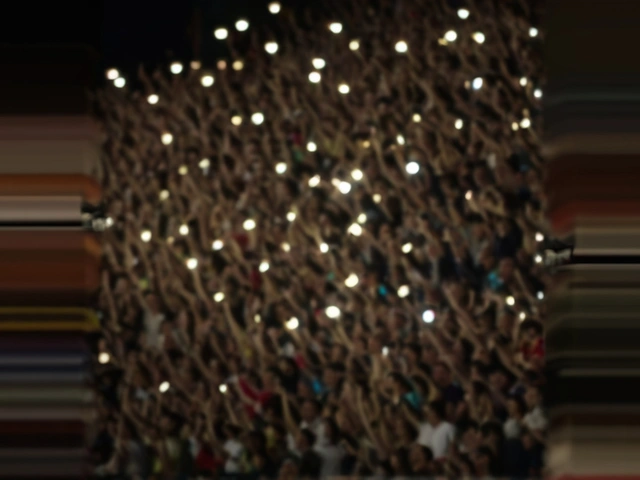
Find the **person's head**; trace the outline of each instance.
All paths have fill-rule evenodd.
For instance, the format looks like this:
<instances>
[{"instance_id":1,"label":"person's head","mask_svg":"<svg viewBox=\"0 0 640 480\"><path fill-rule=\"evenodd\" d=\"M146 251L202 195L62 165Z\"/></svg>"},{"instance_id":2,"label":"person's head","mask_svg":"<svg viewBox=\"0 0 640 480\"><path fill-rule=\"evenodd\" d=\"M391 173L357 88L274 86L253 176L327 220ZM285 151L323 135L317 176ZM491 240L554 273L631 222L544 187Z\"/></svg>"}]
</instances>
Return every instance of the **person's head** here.
<instances>
[{"instance_id":1,"label":"person's head","mask_svg":"<svg viewBox=\"0 0 640 480\"><path fill-rule=\"evenodd\" d=\"M395 423L395 431L398 439L405 443L409 443L414 441L418 434L418 432L411 422L408 419L401 415L396 418Z\"/></svg>"},{"instance_id":2,"label":"person's head","mask_svg":"<svg viewBox=\"0 0 640 480\"><path fill-rule=\"evenodd\" d=\"M537 441L536 439L528 428L523 428L520 435L521 441L523 446L525 450L532 450L536 445Z\"/></svg>"},{"instance_id":3,"label":"person's head","mask_svg":"<svg viewBox=\"0 0 640 480\"><path fill-rule=\"evenodd\" d=\"M293 458L286 458L283 462L280 468L278 475L278 480L296 480L299 476L299 466L297 461Z\"/></svg>"},{"instance_id":4,"label":"person's head","mask_svg":"<svg viewBox=\"0 0 640 480\"><path fill-rule=\"evenodd\" d=\"M339 442L341 437L341 433L337 423L332 417L327 417L323 419L324 425L324 436L328 439L329 444L333 445L337 445Z\"/></svg>"},{"instance_id":5,"label":"person's head","mask_svg":"<svg viewBox=\"0 0 640 480\"><path fill-rule=\"evenodd\" d=\"M527 405L525 401L520 395L514 395L509 397L507 401L507 411L510 417L518 419L523 417L527 411Z\"/></svg>"},{"instance_id":6,"label":"person's head","mask_svg":"<svg viewBox=\"0 0 640 480\"><path fill-rule=\"evenodd\" d=\"M401 448L396 450L391 454L390 458L390 462L393 472L396 476L409 474L411 471L411 466L409 460L409 451L405 448Z\"/></svg>"},{"instance_id":7,"label":"person's head","mask_svg":"<svg viewBox=\"0 0 640 480\"><path fill-rule=\"evenodd\" d=\"M472 451L478 446L481 440L480 432L478 424L472 420L466 420L456 424L456 430L460 444L465 447L465 450Z\"/></svg>"},{"instance_id":8,"label":"person's head","mask_svg":"<svg viewBox=\"0 0 640 480\"><path fill-rule=\"evenodd\" d=\"M408 393L412 391L412 386L409 380L402 374L397 372L390 373L390 381L393 388L395 394L399 395L403 395Z\"/></svg>"},{"instance_id":9,"label":"person's head","mask_svg":"<svg viewBox=\"0 0 640 480\"><path fill-rule=\"evenodd\" d=\"M482 439L484 444L490 446L496 453L499 449L504 437L502 424L494 421L484 422L481 427L481 431Z\"/></svg>"},{"instance_id":10,"label":"person's head","mask_svg":"<svg viewBox=\"0 0 640 480\"><path fill-rule=\"evenodd\" d=\"M430 469L433 458L433 453L430 448L424 446L414 442L410 448L409 458L412 469L413 472L420 473L426 473L423 471Z\"/></svg>"},{"instance_id":11,"label":"person's head","mask_svg":"<svg viewBox=\"0 0 640 480\"><path fill-rule=\"evenodd\" d=\"M507 374L503 368L496 368L490 373L489 378L489 383L496 391L504 393L507 389L509 385L509 378Z\"/></svg>"},{"instance_id":12,"label":"person's head","mask_svg":"<svg viewBox=\"0 0 640 480\"><path fill-rule=\"evenodd\" d=\"M532 410L537 407L541 405L542 400L540 391L537 387L531 386L526 390L524 399L529 410Z\"/></svg>"},{"instance_id":13,"label":"person's head","mask_svg":"<svg viewBox=\"0 0 640 480\"><path fill-rule=\"evenodd\" d=\"M316 439L316 435L309 429L305 429L307 428L301 430L298 436L297 441L297 448L302 452L308 451L315 445Z\"/></svg>"},{"instance_id":14,"label":"person's head","mask_svg":"<svg viewBox=\"0 0 640 480\"><path fill-rule=\"evenodd\" d=\"M504 258L500 260L499 266L499 270L498 274L501 279L506 282L512 280L514 277L515 269L514 260L511 258Z\"/></svg>"},{"instance_id":15,"label":"person's head","mask_svg":"<svg viewBox=\"0 0 640 480\"><path fill-rule=\"evenodd\" d=\"M426 408L425 413L428 421L432 426L436 426L446 419L446 403L442 400L438 399L430 402Z\"/></svg>"},{"instance_id":16,"label":"person's head","mask_svg":"<svg viewBox=\"0 0 640 480\"><path fill-rule=\"evenodd\" d=\"M327 388L333 390L337 388L344 375L346 369L343 363L336 362L332 362L328 367L323 370L323 381Z\"/></svg>"},{"instance_id":17,"label":"person's head","mask_svg":"<svg viewBox=\"0 0 640 480\"><path fill-rule=\"evenodd\" d=\"M318 417L321 411L321 406L316 400L308 399L302 404L301 411L301 416L302 420L308 423L315 421Z\"/></svg>"},{"instance_id":18,"label":"person's head","mask_svg":"<svg viewBox=\"0 0 640 480\"><path fill-rule=\"evenodd\" d=\"M271 368L267 368L262 375L262 379L263 385L266 390L275 390L280 381L280 369L273 367Z\"/></svg>"},{"instance_id":19,"label":"person's head","mask_svg":"<svg viewBox=\"0 0 640 480\"><path fill-rule=\"evenodd\" d=\"M494 454L490 447L484 445L477 448L473 456L473 460L476 471L478 475L485 475L489 473L494 459Z\"/></svg>"},{"instance_id":20,"label":"person's head","mask_svg":"<svg viewBox=\"0 0 640 480\"><path fill-rule=\"evenodd\" d=\"M422 350L419 344L412 343L405 346L403 350L403 355L409 365L412 366L416 365L420 361Z\"/></svg>"},{"instance_id":21,"label":"person's head","mask_svg":"<svg viewBox=\"0 0 640 480\"><path fill-rule=\"evenodd\" d=\"M152 292L148 292L145 296L145 301L147 305L147 306L152 313L158 313L160 309L159 300L157 296L153 293Z\"/></svg>"},{"instance_id":22,"label":"person's head","mask_svg":"<svg viewBox=\"0 0 640 480\"><path fill-rule=\"evenodd\" d=\"M444 388L450 385L452 381L451 376L451 372L450 368L446 363L442 362L438 362L433 369L433 379L436 385L441 388Z\"/></svg>"}]
</instances>

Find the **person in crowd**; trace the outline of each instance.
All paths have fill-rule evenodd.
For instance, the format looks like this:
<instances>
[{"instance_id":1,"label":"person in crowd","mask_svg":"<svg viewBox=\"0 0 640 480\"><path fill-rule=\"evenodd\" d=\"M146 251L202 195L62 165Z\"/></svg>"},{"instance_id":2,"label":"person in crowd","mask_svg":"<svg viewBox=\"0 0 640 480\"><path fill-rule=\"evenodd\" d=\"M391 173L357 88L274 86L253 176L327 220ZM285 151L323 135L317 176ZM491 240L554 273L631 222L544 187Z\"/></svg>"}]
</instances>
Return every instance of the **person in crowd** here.
<instances>
[{"instance_id":1,"label":"person in crowd","mask_svg":"<svg viewBox=\"0 0 640 480\"><path fill-rule=\"evenodd\" d=\"M523 478L541 474L547 423L542 401L544 358L545 293L552 280L541 264L540 249L551 228L543 215L548 202L541 185L545 165L540 153L540 100L544 83L537 2L418 0L363 2L329 0L300 11L283 6L268 27L252 22L248 32L229 32L227 59L186 64L180 73L166 65L151 73L144 69L122 89L113 84L94 93L95 114L104 135L102 161L96 175L104 191L106 224L99 310L102 329L92 342L98 423L91 451L97 476L131 479L252 478L319 478L357 475L486 477L500 475Z\"/></svg>"}]
</instances>

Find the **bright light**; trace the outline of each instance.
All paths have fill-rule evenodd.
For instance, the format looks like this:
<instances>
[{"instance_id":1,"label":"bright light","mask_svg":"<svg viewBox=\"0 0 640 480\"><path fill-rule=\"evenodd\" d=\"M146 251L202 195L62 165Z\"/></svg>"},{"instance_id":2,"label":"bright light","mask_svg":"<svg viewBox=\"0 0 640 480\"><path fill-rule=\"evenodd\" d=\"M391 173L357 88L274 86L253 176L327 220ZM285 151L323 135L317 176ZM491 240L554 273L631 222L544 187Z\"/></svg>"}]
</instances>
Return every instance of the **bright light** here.
<instances>
[{"instance_id":1,"label":"bright light","mask_svg":"<svg viewBox=\"0 0 640 480\"><path fill-rule=\"evenodd\" d=\"M398 297L403 298L407 297L409 295L410 291L410 290L409 286L405 285L403 285L399 287L397 293Z\"/></svg>"},{"instance_id":2,"label":"bright light","mask_svg":"<svg viewBox=\"0 0 640 480\"><path fill-rule=\"evenodd\" d=\"M540 232L536 232L535 236L535 240L538 242L540 242L544 241L544 235Z\"/></svg>"},{"instance_id":3,"label":"bright light","mask_svg":"<svg viewBox=\"0 0 640 480\"><path fill-rule=\"evenodd\" d=\"M506 304L510 306L516 305L515 304L515 298L512 296L507 296L505 300Z\"/></svg>"},{"instance_id":4,"label":"bright light","mask_svg":"<svg viewBox=\"0 0 640 480\"><path fill-rule=\"evenodd\" d=\"M232 67L235 71L239 71L242 70L244 65L242 61L241 60L237 60L233 62Z\"/></svg>"},{"instance_id":5,"label":"bright light","mask_svg":"<svg viewBox=\"0 0 640 480\"><path fill-rule=\"evenodd\" d=\"M382 349L382 355L386 357L388 356L389 352L389 347L385 346Z\"/></svg>"},{"instance_id":6,"label":"bright light","mask_svg":"<svg viewBox=\"0 0 640 480\"><path fill-rule=\"evenodd\" d=\"M211 87L214 83L215 80L213 76L211 75L203 75L201 78L201 84L205 87Z\"/></svg>"},{"instance_id":7,"label":"bright light","mask_svg":"<svg viewBox=\"0 0 640 480\"><path fill-rule=\"evenodd\" d=\"M519 317L520 320L522 321L526 319L526 313L524 312L520 312Z\"/></svg>"},{"instance_id":8,"label":"bright light","mask_svg":"<svg viewBox=\"0 0 640 480\"><path fill-rule=\"evenodd\" d=\"M234 115L231 119L231 123L235 126L240 126L242 123L242 117L238 116L239 115Z\"/></svg>"},{"instance_id":9,"label":"bright light","mask_svg":"<svg viewBox=\"0 0 640 480\"><path fill-rule=\"evenodd\" d=\"M326 253L329 251L329 247L328 244L327 244L323 242L323 243L320 244L319 248L321 252L322 253Z\"/></svg>"},{"instance_id":10,"label":"bright light","mask_svg":"<svg viewBox=\"0 0 640 480\"><path fill-rule=\"evenodd\" d=\"M401 53L406 53L408 50L408 46L406 42L404 41L399 41L395 44L395 48L396 52Z\"/></svg>"},{"instance_id":11,"label":"bright light","mask_svg":"<svg viewBox=\"0 0 640 480\"><path fill-rule=\"evenodd\" d=\"M455 128L459 130L463 128L464 123L462 119L457 119L454 124Z\"/></svg>"},{"instance_id":12,"label":"bright light","mask_svg":"<svg viewBox=\"0 0 640 480\"><path fill-rule=\"evenodd\" d=\"M198 264L198 260L195 258L189 258L186 263L187 268L191 270L193 270L197 268Z\"/></svg>"},{"instance_id":13,"label":"bright light","mask_svg":"<svg viewBox=\"0 0 640 480\"><path fill-rule=\"evenodd\" d=\"M118 88L122 88L126 85L126 81L123 77L119 77L114 80L114 86Z\"/></svg>"},{"instance_id":14,"label":"bright light","mask_svg":"<svg viewBox=\"0 0 640 480\"><path fill-rule=\"evenodd\" d=\"M326 63L324 59L320 58L314 58L312 61L312 63L313 67L317 70L323 69L326 65Z\"/></svg>"},{"instance_id":15,"label":"bright light","mask_svg":"<svg viewBox=\"0 0 640 480\"><path fill-rule=\"evenodd\" d=\"M152 237L152 234L150 230L145 230L141 232L141 240L146 243L150 241Z\"/></svg>"},{"instance_id":16,"label":"bright light","mask_svg":"<svg viewBox=\"0 0 640 480\"><path fill-rule=\"evenodd\" d=\"M483 84L483 79L480 77L476 77L472 82L472 87L474 90L478 90L482 88Z\"/></svg>"},{"instance_id":17,"label":"bright light","mask_svg":"<svg viewBox=\"0 0 640 480\"><path fill-rule=\"evenodd\" d=\"M310 82L313 83L319 83L321 80L321 74L318 72L314 72L311 72L308 77Z\"/></svg>"},{"instance_id":18,"label":"bright light","mask_svg":"<svg viewBox=\"0 0 640 480\"><path fill-rule=\"evenodd\" d=\"M154 105L158 103L159 99L158 95L154 94L152 94L147 97L147 99L148 103Z\"/></svg>"},{"instance_id":19,"label":"bright light","mask_svg":"<svg viewBox=\"0 0 640 480\"><path fill-rule=\"evenodd\" d=\"M254 319L255 323L259 323L261 322L261 318L260 314L256 314L254 317Z\"/></svg>"},{"instance_id":20,"label":"bright light","mask_svg":"<svg viewBox=\"0 0 640 480\"><path fill-rule=\"evenodd\" d=\"M348 232L351 234L355 236L360 236L362 233L362 228L359 224L355 223L354 223L349 227Z\"/></svg>"},{"instance_id":21,"label":"bright light","mask_svg":"<svg viewBox=\"0 0 640 480\"><path fill-rule=\"evenodd\" d=\"M468 18L470 14L469 10L462 8L460 9L458 9L457 13L459 18L462 19L466 19Z\"/></svg>"},{"instance_id":22,"label":"bright light","mask_svg":"<svg viewBox=\"0 0 640 480\"><path fill-rule=\"evenodd\" d=\"M520 127L525 129L530 127L531 126L531 122L529 118L523 118L520 123Z\"/></svg>"},{"instance_id":23,"label":"bright light","mask_svg":"<svg viewBox=\"0 0 640 480\"><path fill-rule=\"evenodd\" d=\"M316 152L317 150L317 145L313 142L311 141L307 143L307 150L310 152Z\"/></svg>"},{"instance_id":24,"label":"bright light","mask_svg":"<svg viewBox=\"0 0 640 480\"><path fill-rule=\"evenodd\" d=\"M187 174L188 172L188 167L185 165L181 165L178 170L179 175L183 176Z\"/></svg>"},{"instance_id":25,"label":"bright light","mask_svg":"<svg viewBox=\"0 0 640 480\"><path fill-rule=\"evenodd\" d=\"M291 222L295 221L296 217L296 213L292 211L289 211L286 216L287 220L290 222Z\"/></svg>"},{"instance_id":26,"label":"bright light","mask_svg":"<svg viewBox=\"0 0 640 480\"><path fill-rule=\"evenodd\" d=\"M412 117L412 120L416 123L422 122L421 121L422 119L420 114L416 113L414 113Z\"/></svg>"},{"instance_id":27,"label":"bright light","mask_svg":"<svg viewBox=\"0 0 640 480\"><path fill-rule=\"evenodd\" d=\"M119 72L117 69L113 68L107 70L106 75L107 79L112 81L117 79L119 76Z\"/></svg>"},{"instance_id":28,"label":"bright light","mask_svg":"<svg viewBox=\"0 0 640 480\"><path fill-rule=\"evenodd\" d=\"M351 176L355 181L359 181L363 179L363 172L359 169L355 169L351 172Z\"/></svg>"},{"instance_id":29,"label":"bright light","mask_svg":"<svg viewBox=\"0 0 640 480\"><path fill-rule=\"evenodd\" d=\"M161 135L161 140L164 145L168 145L172 143L173 139L173 137L171 133L165 133Z\"/></svg>"},{"instance_id":30,"label":"bright light","mask_svg":"<svg viewBox=\"0 0 640 480\"><path fill-rule=\"evenodd\" d=\"M199 163L199 167L202 169L208 169L210 166L210 160L207 158L203 158Z\"/></svg>"},{"instance_id":31,"label":"bright light","mask_svg":"<svg viewBox=\"0 0 640 480\"><path fill-rule=\"evenodd\" d=\"M328 318L335 319L339 317L341 313L339 308L336 306L330 306L325 309L325 313Z\"/></svg>"},{"instance_id":32,"label":"bright light","mask_svg":"<svg viewBox=\"0 0 640 480\"><path fill-rule=\"evenodd\" d=\"M542 263L543 259L543 258L540 254L536 254L534 258L535 263L538 264Z\"/></svg>"},{"instance_id":33,"label":"bright light","mask_svg":"<svg viewBox=\"0 0 640 480\"><path fill-rule=\"evenodd\" d=\"M468 190L465 194L465 198L468 202L469 201L473 198L473 192L470 190Z\"/></svg>"},{"instance_id":34,"label":"bright light","mask_svg":"<svg viewBox=\"0 0 640 480\"><path fill-rule=\"evenodd\" d=\"M253 123L256 125L261 125L264 121L264 116L262 113L258 112L253 114L252 113L251 119L252 123Z\"/></svg>"},{"instance_id":35,"label":"bright light","mask_svg":"<svg viewBox=\"0 0 640 480\"><path fill-rule=\"evenodd\" d=\"M218 292L213 295L214 302L219 303L223 301L225 297L225 294L222 292Z\"/></svg>"},{"instance_id":36,"label":"bright light","mask_svg":"<svg viewBox=\"0 0 640 480\"><path fill-rule=\"evenodd\" d=\"M162 200L163 201L168 199L170 195L169 191L167 190L161 190L159 196L160 200Z\"/></svg>"},{"instance_id":37,"label":"bright light","mask_svg":"<svg viewBox=\"0 0 640 480\"><path fill-rule=\"evenodd\" d=\"M260 263L259 267L259 271L262 273L264 273L268 271L270 266L268 262L269 261L264 260Z\"/></svg>"},{"instance_id":38,"label":"bright light","mask_svg":"<svg viewBox=\"0 0 640 480\"><path fill-rule=\"evenodd\" d=\"M363 148L368 149L370 146L370 141L368 140L366 140L362 142L362 146Z\"/></svg>"},{"instance_id":39,"label":"bright light","mask_svg":"<svg viewBox=\"0 0 640 480\"><path fill-rule=\"evenodd\" d=\"M332 33L337 34L341 33L341 32L343 28L342 24L338 22L333 22L329 25L329 29Z\"/></svg>"},{"instance_id":40,"label":"bright light","mask_svg":"<svg viewBox=\"0 0 640 480\"><path fill-rule=\"evenodd\" d=\"M271 2L268 6L269 12L273 14L277 14L280 12L281 8L280 3L278 2Z\"/></svg>"},{"instance_id":41,"label":"bright light","mask_svg":"<svg viewBox=\"0 0 640 480\"><path fill-rule=\"evenodd\" d=\"M265 44L265 51L269 54L273 55L274 54L278 51L278 45L276 42L270 41Z\"/></svg>"},{"instance_id":42,"label":"bright light","mask_svg":"<svg viewBox=\"0 0 640 480\"><path fill-rule=\"evenodd\" d=\"M542 97L542 90L538 88L539 89L535 89L533 93L535 98L537 98L538 99Z\"/></svg>"},{"instance_id":43,"label":"bright light","mask_svg":"<svg viewBox=\"0 0 640 480\"><path fill-rule=\"evenodd\" d=\"M319 185L320 181L320 176L318 175L314 175L316 176L311 177L308 182L309 187L313 188Z\"/></svg>"},{"instance_id":44,"label":"bright light","mask_svg":"<svg viewBox=\"0 0 640 480\"><path fill-rule=\"evenodd\" d=\"M403 253L407 254L411 252L413 248L413 245L410 243L404 243L406 244L402 245L401 249Z\"/></svg>"},{"instance_id":45,"label":"bright light","mask_svg":"<svg viewBox=\"0 0 640 480\"><path fill-rule=\"evenodd\" d=\"M537 296L538 301L539 300L543 300L544 298L544 292L540 291L538 291L536 296Z\"/></svg>"},{"instance_id":46,"label":"bright light","mask_svg":"<svg viewBox=\"0 0 640 480\"><path fill-rule=\"evenodd\" d=\"M485 36L483 33L479 32L475 32L472 36L473 39L479 44L483 44L485 41Z\"/></svg>"},{"instance_id":47,"label":"bright light","mask_svg":"<svg viewBox=\"0 0 640 480\"><path fill-rule=\"evenodd\" d=\"M219 389L220 393L225 394L226 394L228 389L226 384L220 384Z\"/></svg>"},{"instance_id":48,"label":"bright light","mask_svg":"<svg viewBox=\"0 0 640 480\"><path fill-rule=\"evenodd\" d=\"M356 51L358 50L360 45L358 40L353 40L349 42L349 47L351 51Z\"/></svg>"},{"instance_id":49,"label":"bright light","mask_svg":"<svg viewBox=\"0 0 640 480\"><path fill-rule=\"evenodd\" d=\"M188 235L189 231L189 227L185 224L183 224L179 227L179 231L180 235L184 236Z\"/></svg>"},{"instance_id":50,"label":"bright light","mask_svg":"<svg viewBox=\"0 0 640 480\"><path fill-rule=\"evenodd\" d=\"M519 126L517 122L512 122L512 125L511 126L513 131L517 131L519 128Z\"/></svg>"},{"instance_id":51,"label":"bright light","mask_svg":"<svg viewBox=\"0 0 640 480\"><path fill-rule=\"evenodd\" d=\"M284 174L287 170L287 164L283 162L280 162L276 164L275 169L276 173L280 174L280 175Z\"/></svg>"},{"instance_id":52,"label":"bright light","mask_svg":"<svg viewBox=\"0 0 640 480\"><path fill-rule=\"evenodd\" d=\"M218 240L213 241L212 246L212 250L218 251L222 249L224 245L224 243L222 240L218 239Z\"/></svg>"},{"instance_id":53,"label":"bright light","mask_svg":"<svg viewBox=\"0 0 640 480\"><path fill-rule=\"evenodd\" d=\"M382 198L380 194L377 193L373 195L373 200L376 204L380 203Z\"/></svg>"},{"instance_id":54,"label":"bright light","mask_svg":"<svg viewBox=\"0 0 640 480\"><path fill-rule=\"evenodd\" d=\"M401 145L405 145L405 139L402 135L398 134L396 138L398 144Z\"/></svg>"},{"instance_id":55,"label":"bright light","mask_svg":"<svg viewBox=\"0 0 640 480\"><path fill-rule=\"evenodd\" d=\"M287 321L285 325L287 329L292 330L294 330L298 328L299 324L299 322L297 318L296 317L292 317Z\"/></svg>"},{"instance_id":56,"label":"bright light","mask_svg":"<svg viewBox=\"0 0 640 480\"><path fill-rule=\"evenodd\" d=\"M173 62L170 66L170 71L174 74L180 74L183 70L183 66L181 63L177 62Z\"/></svg>"},{"instance_id":57,"label":"bright light","mask_svg":"<svg viewBox=\"0 0 640 480\"><path fill-rule=\"evenodd\" d=\"M249 23L247 20L243 19L239 19L235 24L236 29L241 32L242 32L246 31L249 27Z\"/></svg>"},{"instance_id":58,"label":"bright light","mask_svg":"<svg viewBox=\"0 0 640 480\"><path fill-rule=\"evenodd\" d=\"M341 181L338 187L339 191L343 194L348 194L351 190L351 184L347 182Z\"/></svg>"},{"instance_id":59,"label":"bright light","mask_svg":"<svg viewBox=\"0 0 640 480\"><path fill-rule=\"evenodd\" d=\"M196 60L192 61L191 60L190 65L191 69L195 70L199 70L201 67L201 62Z\"/></svg>"},{"instance_id":60,"label":"bright light","mask_svg":"<svg viewBox=\"0 0 640 480\"><path fill-rule=\"evenodd\" d=\"M359 283L359 279L357 275L355 273L351 273L345 280L345 286L349 288L354 288Z\"/></svg>"},{"instance_id":61,"label":"bright light","mask_svg":"<svg viewBox=\"0 0 640 480\"><path fill-rule=\"evenodd\" d=\"M101 352L98 357L98 360L100 364L105 364L109 363L110 359L110 357L109 353L105 352Z\"/></svg>"},{"instance_id":62,"label":"bright light","mask_svg":"<svg viewBox=\"0 0 640 480\"><path fill-rule=\"evenodd\" d=\"M529 30L529 33L530 37L537 37L539 32L537 28L533 27L532 26Z\"/></svg>"},{"instance_id":63,"label":"bright light","mask_svg":"<svg viewBox=\"0 0 640 480\"><path fill-rule=\"evenodd\" d=\"M347 94L350 92L350 88L347 84L343 83L339 85L338 88L339 93L343 94Z\"/></svg>"},{"instance_id":64,"label":"bright light","mask_svg":"<svg viewBox=\"0 0 640 480\"><path fill-rule=\"evenodd\" d=\"M290 244L286 242L285 242L281 244L281 247L284 252L289 252L291 248Z\"/></svg>"},{"instance_id":65,"label":"bright light","mask_svg":"<svg viewBox=\"0 0 640 480\"><path fill-rule=\"evenodd\" d=\"M243 222L243 227L246 231L250 231L256 228L256 222L252 219L248 219Z\"/></svg>"},{"instance_id":66,"label":"bright light","mask_svg":"<svg viewBox=\"0 0 640 480\"><path fill-rule=\"evenodd\" d=\"M217 63L217 68L220 70L225 70L227 66L227 64L225 60L219 60Z\"/></svg>"},{"instance_id":67,"label":"bright light","mask_svg":"<svg viewBox=\"0 0 640 480\"><path fill-rule=\"evenodd\" d=\"M525 77L521 77L519 81L519 84L523 87L525 87L527 85L528 81L529 80Z\"/></svg>"},{"instance_id":68,"label":"bright light","mask_svg":"<svg viewBox=\"0 0 640 480\"><path fill-rule=\"evenodd\" d=\"M411 175L414 175L418 173L420 169L420 167L418 163L412 161L407 164L405 168L406 168L406 172Z\"/></svg>"},{"instance_id":69,"label":"bright light","mask_svg":"<svg viewBox=\"0 0 640 480\"><path fill-rule=\"evenodd\" d=\"M228 36L228 30L225 28L217 28L214 32L214 34L215 38L219 40L223 40L227 38Z\"/></svg>"},{"instance_id":70,"label":"bright light","mask_svg":"<svg viewBox=\"0 0 640 480\"><path fill-rule=\"evenodd\" d=\"M360 224L365 224L367 220L367 215L364 213L360 213L357 218L357 222Z\"/></svg>"},{"instance_id":71,"label":"bright light","mask_svg":"<svg viewBox=\"0 0 640 480\"><path fill-rule=\"evenodd\" d=\"M454 42L457 38L457 34L454 30L450 30L445 33L444 38L447 42Z\"/></svg>"},{"instance_id":72,"label":"bright light","mask_svg":"<svg viewBox=\"0 0 640 480\"><path fill-rule=\"evenodd\" d=\"M425 310L422 315L422 318L423 322L427 323L431 323L434 321L435 317L435 313L433 310L429 309L430 310Z\"/></svg>"},{"instance_id":73,"label":"bright light","mask_svg":"<svg viewBox=\"0 0 640 480\"><path fill-rule=\"evenodd\" d=\"M109 227L113 226L114 221L113 220L111 217L107 217L105 221L106 226Z\"/></svg>"},{"instance_id":74,"label":"bright light","mask_svg":"<svg viewBox=\"0 0 640 480\"><path fill-rule=\"evenodd\" d=\"M170 387L170 386L169 382L165 381L159 385L159 391L162 393L164 393L168 391Z\"/></svg>"}]
</instances>

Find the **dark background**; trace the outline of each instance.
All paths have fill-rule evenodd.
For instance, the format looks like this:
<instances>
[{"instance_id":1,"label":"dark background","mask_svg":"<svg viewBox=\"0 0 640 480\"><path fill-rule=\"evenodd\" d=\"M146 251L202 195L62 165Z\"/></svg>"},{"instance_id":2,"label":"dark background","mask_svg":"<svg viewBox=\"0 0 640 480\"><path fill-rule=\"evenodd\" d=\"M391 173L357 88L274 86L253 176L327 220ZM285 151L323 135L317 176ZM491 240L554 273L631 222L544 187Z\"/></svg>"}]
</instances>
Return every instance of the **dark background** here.
<instances>
[{"instance_id":1,"label":"dark background","mask_svg":"<svg viewBox=\"0 0 640 480\"><path fill-rule=\"evenodd\" d=\"M172 60L180 60L187 65L189 61L198 58L205 64L214 64L216 59L226 55L226 44L213 38L213 29L218 26L225 26L231 30L239 17L247 18L253 26L257 24L275 20L266 7L270 0L118 0L54 1L11 1L3 2L3 9L0 13L0 44L22 45L31 44L53 44L68 43L90 45L98 54L99 71L114 66L130 78L141 62L150 67L167 64ZM280 0L281 5L300 3Z\"/></svg>"}]
</instances>

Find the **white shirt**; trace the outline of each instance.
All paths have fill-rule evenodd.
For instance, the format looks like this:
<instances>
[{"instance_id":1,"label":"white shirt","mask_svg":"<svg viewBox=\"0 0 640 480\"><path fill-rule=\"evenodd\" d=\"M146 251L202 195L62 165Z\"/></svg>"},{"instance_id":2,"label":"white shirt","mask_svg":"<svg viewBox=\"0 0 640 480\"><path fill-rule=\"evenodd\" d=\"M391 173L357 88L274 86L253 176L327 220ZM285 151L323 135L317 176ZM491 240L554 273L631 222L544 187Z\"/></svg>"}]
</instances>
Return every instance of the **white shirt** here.
<instances>
[{"instance_id":1,"label":"white shirt","mask_svg":"<svg viewBox=\"0 0 640 480\"><path fill-rule=\"evenodd\" d=\"M316 441L313 447L323 447L328 443L324 433L324 424L321 418L319 416L317 419L310 423L303 421L299 424L299 430L307 429L311 430L316 436ZM296 444L296 440L290 432L287 437L288 449L292 452L297 452Z\"/></svg>"},{"instance_id":2,"label":"white shirt","mask_svg":"<svg viewBox=\"0 0 640 480\"><path fill-rule=\"evenodd\" d=\"M547 421L541 407L538 406L524 416L523 422L529 429L534 430L544 430L547 425Z\"/></svg>"},{"instance_id":3,"label":"white shirt","mask_svg":"<svg viewBox=\"0 0 640 480\"><path fill-rule=\"evenodd\" d=\"M446 456L450 444L453 440L455 436L455 427L451 424L447 422L441 422L435 427L428 423L423 423L420 427L419 432L418 443L431 449L435 459L436 459Z\"/></svg>"},{"instance_id":4,"label":"white shirt","mask_svg":"<svg viewBox=\"0 0 640 480\"><path fill-rule=\"evenodd\" d=\"M323 446L317 446L313 448L321 457L323 461L320 476L321 478L339 476L341 472L341 467L342 461L346 453L342 445L325 445Z\"/></svg>"},{"instance_id":5,"label":"white shirt","mask_svg":"<svg viewBox=\"0 0 640 480\"><path fill-rule=\"evenodd\" d=\"M234 439L230 439L225 442L223 446L223 450L230 456L225 463L225 473L240 473L240 461L244 448L242 444L238 441Z\"/></svg>"},{"instance_id":6,"label":"white shirt","mask_svg":"<svg viewBox=\"0 0 640 480\"><path fill-rule=\"evenodd\" d=\"M162 344L161 342L160 327L165 318L163 314L154 314L147 309L144 314L144 325L146 336L147 345L152 348L161 348Z\"/></svg>"}]
</instances>

